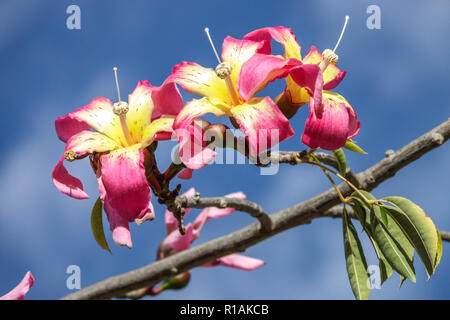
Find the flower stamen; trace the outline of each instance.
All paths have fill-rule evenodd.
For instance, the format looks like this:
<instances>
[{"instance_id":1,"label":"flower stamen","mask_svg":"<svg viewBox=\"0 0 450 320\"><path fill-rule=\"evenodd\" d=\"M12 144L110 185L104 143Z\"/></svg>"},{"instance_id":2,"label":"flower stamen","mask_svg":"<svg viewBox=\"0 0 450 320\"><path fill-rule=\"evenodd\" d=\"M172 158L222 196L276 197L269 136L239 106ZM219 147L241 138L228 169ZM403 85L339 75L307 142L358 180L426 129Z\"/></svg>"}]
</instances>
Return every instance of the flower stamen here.
<instances>
[{"instance_id":1,"label":"flower stamen","mask_svg":"<svg viewBox=\"0 0 450 320\"><path fill-rule=\"evenodd\" d=\"M77 154L72 150L67 150L69 151L65 151L64 156L64 157L67 161L71 162L77 159Z\"/></svg>"},{"instance_id":2,"label":"flower stamen","mask_svg":"<svg viewBox=\"0 0 450 320\"><path fill-rule=\"evenodd\" d=\"M222 62L218 54L211 37L209 32L209 28L206 27L204 30L207 36L216 57L219 63L215 69L216 73L219 78L224 80L226 84L231 98L234 105L240 105L239 97L237 93L233 84L230 76L232 71L232 68L230 64L226 62Z\"/></svg>"},{"instance_id":3,"label":"flower stamen","mask_svg":"<svg viewBox=\"0 0 450 320\"><path fill-rule=\"evenodd\" d=\"M337 49L342 39L347 26L349 19L349 15L345 16L345 22L338 40L333 50L329 49L325 49L322 54L324 59L321 63L320 66L320 70L321 68L322 72L326 69L329 64L336 64L338 61L338 56L335 52Z\"/></svg>"},{"instance_id":4,"label":"flower stamen","mask_svg":"<svg viewBox=\"0 0 450 320\"><path fill-rule=\"evenodd\" d=\"M114 67L113 70L114 72L117 91L118 96L118 100L117 102L113 104L113 113L119 116L121 127L125 137L128 144L129 145L133 145L134 143L127 125L126 119L126 115L129 109L129 107L127 102L121 101L120 95L120 91L117 73L117 67Z\"/></svg>"}]
</instances>

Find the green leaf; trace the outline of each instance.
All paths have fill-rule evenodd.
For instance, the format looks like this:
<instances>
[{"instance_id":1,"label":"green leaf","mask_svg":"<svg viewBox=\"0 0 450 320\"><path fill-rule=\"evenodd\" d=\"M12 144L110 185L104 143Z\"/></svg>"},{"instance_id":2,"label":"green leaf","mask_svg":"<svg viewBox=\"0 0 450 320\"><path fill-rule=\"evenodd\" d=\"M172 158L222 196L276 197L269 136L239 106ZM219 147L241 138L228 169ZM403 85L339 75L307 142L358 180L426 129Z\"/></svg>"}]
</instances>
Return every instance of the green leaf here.
<instances>
[{"instance_id":1,"label":"green leaf","mask_svg":"<svg viewBox=\"0 0 450 320\"><path fill-rule=\"evenodd\" d=\"M370 283L369 276L367 272L367 264L361 244L356 230L349 218L344 207L343 222L343 227L344 245L347 271L352 290L356 299L361 300L366 300L370 297L371 288L366 284Z\"/></svg>"},{"instance_id":2,"label":"green leaf","mask_svg":"<svg viewBox=\"0 0 450 320\"><path fill-rule=\"evenodd\" d=\"M372 235L379 249L389 264L394 269L400 274L414 282L416 281L413 260L414 249L411 245L408 240L394 220L391 220L388 227L375 218L371 220Z\"/></svg>"},{"instance_id":3,"label":"green leaf","mask_svg":"<svg viewBox=\"0 0 450 320\"><path fill-rule=\"evenodd\" d=\"M345 177L346 173L347 166L346 163L346 159L344 151L340 148L341 149L333 150L332 152L336 159L338 163L338 169L341 174Z\"/></svg>"},{"instance_id":4,"label":"green leaf","mask_svg":"<svg viewBox=\"0 0 450 320\"><path fill-rule=\"evenodd\" d=\"M103 227L102 216L102 203L100 198L98 198L93 207L91 215L91 225L92 233L96 241L100 247L107 251L111 253L111 251L106 240Z\"/></svg>"},{"instance_id":5,"label":"green leaf","mask_svg":"<svg viewBox=\"0 0 450 320\"><path fill-rule=\"evenodd\" d=\"M364 230L365 228L366 230L366 225L370 223L369 216L366 211L364 202L358 198L352 198L353 203L351 205L357 216Z\"/></svg>"},{"instance_id":6,"label":"green leaf","mask_svg":"<svg viewBox=\"0 0 450 320\"><path fill-rule=\"evenodd\" d=\"M347 140L344 146L344 148L345 148L351 151L364 154L367 154L367 152L366 152L362 149L354 142L351 140Z\"/></svg>"},{"instance_id":7,"label":"green leaf","mask_svg":"<svg viewBox=\"0 0 450 320\"><path fill-rule=\"evenodd\" d=\"M440 261L442 256L442 241L441 236L438 230L436 230L437 232L438 241L437 244L437 253L435 261L435 268L436 268Z\"/></svg>"},{"instance_id":8,"label":"green leaf","mask_svg":"<svg viewBox=\"0 0 450 320\"><path fill-rule=\"evenodd\" d=\"M360 200L364 206L370 210L371 215L374 215L380 220L387 226L388 224L386 213L381 211L379 207L375 205L371 205L365 201L363 197L358 193L357 192L353 192L351 196ZM364 195L367 200L377 200L371 193L360 189L360 193Z\"/></svg>"},{"instance_id":9,"label":"green leaf","mask_svg":"<svg viewBox=\"0 0 450 320\"><path fill-rule=\"evenodd\" d=\"M383 205L389 215L400 227L410 242L416 250L424 265L429 277L433 274L440 259L439 255L439 239L438 232L434 224L428 215L417 205L405 198L399 197L388 197L381 199L393 205Z\"/></svg>"}]
</instances>

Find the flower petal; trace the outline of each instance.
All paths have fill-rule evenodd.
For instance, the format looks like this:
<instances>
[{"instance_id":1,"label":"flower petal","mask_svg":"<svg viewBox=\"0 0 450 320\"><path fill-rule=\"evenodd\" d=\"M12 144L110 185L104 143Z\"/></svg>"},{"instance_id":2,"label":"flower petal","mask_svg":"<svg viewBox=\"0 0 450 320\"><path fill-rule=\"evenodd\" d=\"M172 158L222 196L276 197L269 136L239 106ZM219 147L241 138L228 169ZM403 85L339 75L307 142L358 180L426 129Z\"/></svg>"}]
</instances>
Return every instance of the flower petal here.
<instances>
[{"instance_id":1,"label":"flower petal","mask_svg":"<svg viewBox=\"0 0 450 320\"><path fill-rule=\"evenodd\" d=\"M165 116L158 119L152 121L145 129L143 133L142 141L141 145L143 149L156 140L166 140L171 138L173 131L172 127L174 123L175 117L173 116ZM168 135L163 137L162 135L157 136L157 133L162 133Z\"/></svg>"},{"instance_id":2,"label":"flower petal","mask_svg":"<svg viewBox=\"0 0 450 320\"><path fill-rule=\"evenodd\" d=\"M345 76L346 72L341 70L334 64L329 64L323 73L324 85L324 90L329 90L333 89L338 86ZM323 60L323 56L321 52L314 46L312 46L308 53L304 56L303 63L306 64L311 64L320 65Z\"/></svg>"},{"instance_id":3,"label":"flower petal","mask_svg":"<svg viewBox=\"0 0 450 320\"><path fill-rule=\"evenodd\" d=\"M335 92L323 91L323 113L317 116L313 98L310 102L310 114L306 122L304 132L302 136L302 142L311 148L315 149L320 148L327 150L334 150L343 147L348 139L355 136L359 132L360 124L350 104L341 96Z\"/></svg>"},{"instance_id":4,"label":"flower petal","mask_svg":"<svg viewBox=\"0 0 450 320\"><path fill-rule=\"evenodd\" d=\"M84 192L82 182L78 179L70 175L67 170L64 166L63 163L65 159L64 155L57 164L54 169L52 173L52 179L54 184L58 190L67 195L76 199L87 199L90 197Z\"/></svg>"},{"instance_id":5,"label":"flower petal","mask_svg":"<svg viewBox=\"0 0 450 320\"><path fill-rule=\"evenodd\" d=\"M20 283L12 290L5 295L0 297L0 300L23 300L30 289L33 286L34 282L34 278L30 271L28 271Z\"/></svg>"},{"instance_id":6,"label":"flower petal","mask_svg":"<svg viewBox=\"0 0 450 320\"><path fill-rule=\"evenodd\" d=\"M116 149L122 147L113 140L102 134L97 132L87 131L82 131L77 134L72 136L68 141L66 146L66 150L71 150L75 152L79 155L83 155L87 153L100 152L105 152Z\"/></svg>"},{"instance_id":7,"label":"flower petal","mask_svg":"<svg viewBox=\"0 0 450 320\"><path fill-rule=\"evenodd\" d=\"M64 142L66 142L74 135L84 130L88 130L90 129L89 125L82 121L78 119L74 118L69 114L65 116L59 117L55 120L55 128L58 138Z\"/></svg>"},{"instance_id":8,"label":"flower petal","mask_svg":"<svg viewBox=\"0 0 450 320\"><path fill-rule=\"evenodd\" d=\"M166 209L165 216L165 221L167 234L169 234L173 231L178 229L178 222L171 211L167 210ZM182 195L189 199L191 197L195 194L195 188L191 188ZM191 209L192 208L186 208L185 211L184 216L188 214Z\"/></svg>"},{"instance_id":9,"label":"flower petal","mask_svg":"<svg viewBox=\"0 0 450 320\"><path fill-rule=\"evenodd\" d=\"M323 87L323 78L319 66L312 64L303 64L296 67L291 70L290 75L296 85L306 90L308 94L316 98L316 101L321 101L322 98L321 95ZM291 89L288 81L288 87L290 91L295 93L298 89L295 87Z\"/></svg>"},{"instance_id":10,"label":"flower petal","mask_svg":"<svg viewBox=\"0 0 450 320\"><path fill-rule=\"evenodd\" d=\"M149 210L149 205L151 194L147 182L145 174L144 161L144 155L139 145L134 145L130 147L115 150L101 157L101 169L102 181L111 207L115 209L123 220L130 222L145 215Z\"/></svg>"},{"instance_id":11,"label":"flower petal","mask_svg":"<svg viewBox=\"0 0 450 320\"><path fill-rule=\"evenodd\" d=\"M236 209L232 208L222 208L210 207L201 211L197 217L194 222L194 228L197 235L201 229L210 219L215 218L220 218L225 217L235 212ZM233 198L245 200L247 196L241 192L236 192L224 196L227 198Z\"/></svg>"},{"instance_id":12,"label":"flower petal","mask_svg":"<svg viewBox=\"0 0 450 320\"><path fill-rule=\"evenodd\" d=\"M128 105L129 109L126 115L127 123L130 133L134 141L141 141L144 129L149 125L150 125L154 106L152 98L152 88L149 81L139 81L135 89L128 97Z\"/></svg>"},{"instance_id":13,"label":"flower petal","mask_svg":"<svg viewBox=\"0 0 450 320\"><path fill-rule=\"evenodd\" d=\"M184 105L181 95L175 83L167 80L159 87L152 87L152 98L154 106L152 117L154 119L163 115L172 115L176 116L180 112Z\"/></svg>"},{"instance_id":14,"label":"flower petal","mask_svg":"<svg viewBox=\"0 0 450 320\"><path fill-rule=\"evenodd\" d=\"M68 118L77 120L85 123L98 132L103 134L120 144L126 145L126 140L121 127L119 117L113 113L113 107L112 103L109 99L102 97L97 97L90 102L87 106L82 107L67 115Z\"/></svg>"},{"instance_id":15,"label":"flower petal","mask_svg":"<svg viewBox=\"0 0 450 320\"><path fill-rule=\"evenodd\" d=\"M262 54L256 54L243 64L238 80L238 84L237 86L239 94L247 101L257 92L263 89L270 82L287 76L291 70L302 64L300 61L295 59L283 59L275 56Z\"/></svg>"},{"instance_id":16,"label":"flower petal","mask_svg":"<svg viewBox=\"0 0 450 320\"><path fill-rule=\"evenodd\" d=\"M177 175L177 177L181 179L188 180L192 178L192 176L193 170L188 168L187 168L182 171L182 172Z\"/></svg>"},{"instance_id":17,"label":"flower petal","mask_svg":"<svg viewBox=\"0 0 450 320\"><path fill-rule=\"evenodd\" d=\"M251 271L256 269L259 268L265 264L266 263L262 260L246 256L238 254L232 254L218 259L220 265L224 266L238 269L246 271Z\"/></svg>"},{"instance_id":18,"label":"flower petal","mask_svg":"<svg viewBox=\"0 0 450 320\"><path fill-rule=\"evenodd\" d=\"M113 237L114 242L118 245L127 247L132 249L132 244L131 235L129 229L129 222L126 218L121 215L120 211L112 207L110 201L111 200L105 189L101 176L97 178L100 195L107 217Z\"/></svg>"},{"instance_id":19,"label":"flower petal","mask_svg":"<svg viewBox=\"0 0 450 320\"><path fill-rule=\"evenodd\" d=\"M194 122L186 128L183 128L175 130L176 135L179 143L179 155L181 160L186 167L192 170L197 170L202 168L209 164L216 156L216 152L206 146L206 142L204 138L204 130L198 125Z\"/></svg>"},{"instance_id":20,"label":"flower petal","mask_svg":"<svg viewBox=\"0 0 450 320\"><path fill-rule=\"evenodd\" d=\"M215 103L231 104L232 100L229 94L225 81L218 77L213 69L204 67L192 62L183 62L173 67L172 74L166 81L168 82L172 81L177 83L186 91L210 98Z\"/></svg>"},{"instance_id":21,"label":"flower petal","mask_svg":"<svg viewBox=\"0 0 450 320\"><path fill-rule=\"evenodd\" d=\"M174 127L176 129L185 128L189 126L195 119L203 115L208 113L212 113L218 116L230 116L231 114L227 108L220 104L213 103L209 98L203 98L199 100L195 99L187 103L178 115L175 120Z\"/></svg>"},{"instance_id":22,"label":"flower petal","mask_svg":"<svg viewBox=\"0 0 450 320\"><path fill-rule=\"evenodd\" d=\"M271 48L270 43L272 39L282 44L285 50L284 57L297 59L301 61L301 48L297 41L295 36L293 33L291 28L287 28L282 26L276 27L269 27L256 30L245 35L244 39L256 41L265 41L265 48L266 53L271 53Z\"/></svg>"},{"instance_id":23,"label":"flower petal","mask_svg":"<svg viewBox=\"0 0 450 320\"><path fill-rule=\"evenodd\" d=\"M191 244L195 240L194 229L191 223L187 225L185 234L182 236L178 229L171 232L163 241L162 245L164 248L168 248L172 249L177 252L180 252L189 249Z\"/></svg>"},{"instance_id":24,"label":"flower petal","mask_svg":"<svg viewBox=\"0 0 450 320\"><path fill-rule=\"evenodd\" d=\"M235 107L231 109L234 118L246 135L250 145L250 152L254 157L265 150L270 148L274 145L292 136L294 132L290 124L288 119L284 116L269 96L264 98L254 98L248 102Z\"/></svg>"},{"instance_id":25,"label":"flower petal","mask_svg":"<svg viewBox=\"0 0 450 320\"><path fill-rule=\"evenodd\" d=\"M241 70L242 65L252 57L256 53L267 53L262 51L264 43L250 40L238 40L231 37L227 36L224 40L222 48L222 61L229 63L232 69L230 77L235 88L237 87L237 82L239 74Z\"/></svg>"}]
</instances>

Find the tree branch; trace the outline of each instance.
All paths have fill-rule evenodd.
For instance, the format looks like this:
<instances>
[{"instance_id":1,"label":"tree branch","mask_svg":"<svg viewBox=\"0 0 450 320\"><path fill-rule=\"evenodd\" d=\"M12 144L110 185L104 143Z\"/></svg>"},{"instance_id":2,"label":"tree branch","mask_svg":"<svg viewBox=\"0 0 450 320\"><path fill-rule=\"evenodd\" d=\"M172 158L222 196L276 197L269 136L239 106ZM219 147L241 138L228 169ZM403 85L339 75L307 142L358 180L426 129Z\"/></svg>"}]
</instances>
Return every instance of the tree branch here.
<instances>
[{"instance_id":1,"label":"tree branch","mask_svg":"<svg viewBox=\"0 0 450 320\"><path fill-rule=\"evenodd\" d=\"M242 251L251 246L288 229L311 222L315 218L323 217L325 212L339 203L339 197L334 189L330 189L314 197L291 207L269 215L272 225L272 229L268 232L263 229L260 222L256 222L237 231L194 247L144 267L116 276L104 280L65 297L64 299L106 299L123 295L130 291L144 287L155 285L161 281L205 263L229 254ZM368 169L356 175L360 187L365 190L370 191L384 181L395 175L398 171L410 163L416 160L426 153L438 147L450 138L450 119L437 127L395 152L390 152L387 157ZM353 192L346 184L342 183L338 186L344 197L349 195Z\"/></svg>"}]
</instances>

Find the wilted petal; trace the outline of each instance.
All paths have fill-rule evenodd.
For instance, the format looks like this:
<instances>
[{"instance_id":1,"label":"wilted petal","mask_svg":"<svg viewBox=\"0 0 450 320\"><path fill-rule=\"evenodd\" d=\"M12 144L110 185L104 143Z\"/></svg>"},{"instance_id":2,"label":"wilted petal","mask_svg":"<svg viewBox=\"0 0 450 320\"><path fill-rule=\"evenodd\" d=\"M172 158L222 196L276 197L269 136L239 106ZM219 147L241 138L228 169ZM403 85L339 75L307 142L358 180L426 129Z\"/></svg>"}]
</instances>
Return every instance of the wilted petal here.
<instances>
[{"instance_id":1,"label":"wilted petal","mask_svg":"<svg viewBox=\"0 0 450 320\"><path fill-rule=\"evenodd\" d=\"M220 218L225 217L235 212L235 208L223 208L209 207L202 210L195 220L194 225L195 232L198 233L203 226L212 218ZM246 199L246 195L241 192L236 192L224 196L227 198L234 198L244 200Z\"/></svg>"},{"instance_id":2,"label":"wilted petal","mask_svg":"<svg viewBox=\"0 0 450 320\"><path fill-rule=\"evenodd\" d=\"M264 53L271 53L271 48L270 43L272 39L282 44L285 50L284 57L287 58L292 58L296 59L301 60L301 48L297 41L295 36L293 33L291 28L287 28L282 26L276 27L269 27L256 30L245 35L243 39L258 41L265 41L264 46Z\"/></svg>"},{"instance_id":3,"label":"wilted petal","mask_svg":"<svg viewBox=\"0 0 450 320\"><path fill-rule=\"evenodd\" d=\"M261 267L266 263L262 260L253 258L238 254L233 254L226 256L210 262L200 266L203 267L214 267L220 265L246 271L251 271Z\"/></svg>"},{"instance_id":4,"label":"wilted petal","mask_svg":"<svg viewBox=\"0 0 450 320\"><path fill-rule=\"evenodd\" d=\"M310 114L306 122L304 132L302 136L302 142L309 147L314 149L321 148L327 150L334 150L343 147L348 139L355 136L359 132L360 124L350 104L341 96L335 92L323 91L323 111L320 116L316 115L313 99L310 102Z\"/></svg>"},{"instance_id":5,"label":"wilted petal","mask_svg":"<svg viewBox=\"0 0 450 320\"><path fill-rule=\"evenodd\" d=\"M204 132L202 128L196 124L193 123L186 128L180 129L175 130L176 135L179 142L179 155L181 160L186 167L193 170L197 170L202 168L209 164L216 156L216 152L210 148L206 147L206 142L204 138Z\"/></svg>"},{"instance_id":6,"label":"wilted petal","mask_svg":"<svg viewBox=\"0 0 450 320\"><path fill-rule=\"evenodd\" d=\"M102 181L110 204L125 221L131 222L147 213L149 209L149 205L151 194L147 182L145 174L144 161L144 155L138 144L133 146L113 151L101 157L101 171Z\"/></svg>"},{"instance_id":7,"label":"wilted petal","mask_svg":"<svg viewBox=\"0 0 450 320\"><path fill-rule=\"evenodd\" d=\"M178 222L171 211L167 210L166 209L165 216L165 221L167 234L169 234L173 231L178 229ZM182 195L189 199L191 197L195 194L195 188L191 188ZM185 212L184 215L188 214L188 212L192 209L188 208L185 208Z\"/></svg>"},{"instance_id":8,"label":"wilted petal","mask_svg":"<svg viewBox=\"0 0 450 320\"><path fill-rule=\"evenodd\" d=\"M265 150L270 148L274 145L292 136L294 132L290 124L288 119L284 116L269 96L264 98L254 98L248 102L235 107L231 111L234 118L246 135L250 145L250 152L254 157Z\"/></svg>"},{"instance_id":9,"label":"wilted petal","mask_svg":"<svg viewBox=\"0 0 450 320\"><path fill-rule=\"evenodd\" d=\"M163 241L163 247L172 249L177 252L180 252L189 249L192 242L195 240L194 229L192 224L188 224L186 228L186 232L182 236L178 229L171 232Z\"/></svg>"},{"instance_id":10,"label":"wilted petal","mask_svg":"<svg viewBox=\"0 0 450 320\"><path fill-rule=\"evenodd\" d=\"M222 61L229 63L232 69L230 77L235 88L236 88L237 84L238 77L241 70L242 65L252 57L256 53L267 53L262 51L263 44L264 43L250 40L238 40L231 37L227 36L224 40L222 48ZM221 81L225 83L222 79Z\"/></svg>"},{"instance_id":11,"label":"wilted petal","mask_svg":"<svg viewBox=\"0 0 450 320\"><path fill-rule=\"evenodd\" d=\"M319 66L312 64L304 64L295 68L290 72L290 76L293 80L297 86L291 86L288 80L288 88L292 94L301 94L301 92L298 92L298 86L305 90L308 94L310 96L314 97L314 101L317 101L317 105L319 105L322 99L323 81L323 77Z\"/></svg>"},{"instance_id":12,"label":"wilted petal","mask_svg":"<svg viewBox=\"0 0 450 320\"><path fill-rule=\"evenodd\" d=\"M54 184L58 190L67 195L76 199L87 199L90 197L84 192L82 182L78 179L70 175L67 170L64 166L63 163L65 159L64 155L57 164L54 169L52 173L52 179Z\"/></svg>"},{"instance_id":13,"label":"wilted petal","mask_svg":"<svg viewBox=\"0 0 450 320\"><path fill-rule=\"evenodd\" d=\"M33 286L34 282L34 278L31 273L32 272L28 271L22 280L15 288L5 295L0 297L0 300L23 300L30 289Z\"/></svg>"},{"instance_id":14,"label":"wilted petal","mask_svg":"<svg viewBox=\"0 0 450 320\"><path fill-rule=\"evenodd\" d=\"M227 88L225 81L219 78L214 70L210 68L206 68L192 62L183 62L173 67L172 74L165 82L175 82L181 86L186 91L210 98L215 103L219 103L230 104L232 101Z\"/></svg>"},{"instance_id":15,"label":"wilted petal","mask_svg":"<svg viewBox=\"0 0 450 320\"><path fill-rule=\"evenodd\" d=\"M241 71L239 75L237 88L239 93L244 100L248 101L255 93L266 87L269 82L286 77L293 69L301 64L300 60L292 59L283 59L275 56L262 54L256 54L243 64Z\"/></svg>"}]
</instances>

